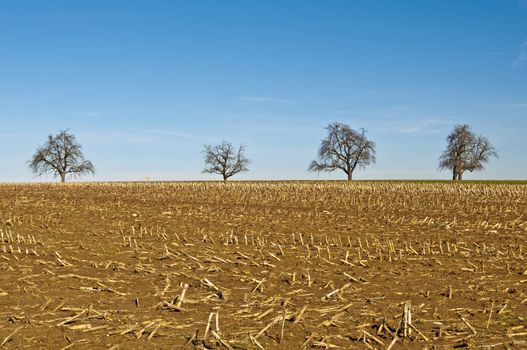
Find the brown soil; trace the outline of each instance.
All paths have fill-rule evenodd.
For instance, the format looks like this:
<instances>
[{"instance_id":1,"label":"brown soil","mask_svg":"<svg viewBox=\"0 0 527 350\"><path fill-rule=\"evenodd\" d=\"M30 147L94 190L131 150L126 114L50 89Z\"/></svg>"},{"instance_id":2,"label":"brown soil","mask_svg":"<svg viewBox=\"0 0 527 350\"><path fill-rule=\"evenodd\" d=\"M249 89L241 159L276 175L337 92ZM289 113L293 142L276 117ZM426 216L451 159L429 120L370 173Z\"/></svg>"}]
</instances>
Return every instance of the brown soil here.
<instances>
[{"instance_id":1,"label":"brown soil","mask_svg":"<svg viewBox=\"0 0 527 350\"><path fill-rule=\"evenodd\" d=\"M215 183L37 184L0 184L0 349L206 349L232 348L251 349L387 349L396 337L393 349L427 349L460 348L513 349L527 348L527 185L377 183ZM405 335L402 314L405 305L410 306L412 321Z\"/></svg>"}]
</instances>

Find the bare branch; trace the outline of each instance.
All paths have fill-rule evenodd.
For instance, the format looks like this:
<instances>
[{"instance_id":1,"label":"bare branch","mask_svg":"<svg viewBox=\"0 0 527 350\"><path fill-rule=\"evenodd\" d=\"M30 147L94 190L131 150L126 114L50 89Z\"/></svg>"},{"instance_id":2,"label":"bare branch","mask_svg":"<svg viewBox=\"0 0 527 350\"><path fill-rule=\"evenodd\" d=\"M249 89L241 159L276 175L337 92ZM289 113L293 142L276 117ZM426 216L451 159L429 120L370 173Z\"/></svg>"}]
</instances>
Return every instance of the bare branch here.
<instances>
[{"instance_id":1,"label":"bare branch","mask_svg":"<svg viewBox=\"0 0 527 350\"><path fill-rule=\"evenodd\" d=\"M314 172L341 170L347 174L349 180L351 180L353 171L357 168L363 168L375 162L375 143L367 139L365 135L366 131L361 128L358 132L352 129L347 125L336 122L325 127L328 133L326 138L322 140L318 153L318 160L312 161L308 168L309 171L316 171Z\"/></svg>"},{"instance_id":2,"label":"bare branch","mask_svg":"<svg viewBox=\"0 0 527 350\"><path fill-rule=\"evenodd\" d=\"M245 147L240 145L237 151L232 144L225 141L218 145L204 145L203 148L205 167L202 173L213 173L222 175L224 181L238 173L248 171L248 166L250 163L249 159L245 157Z\"/></svg>"},{"instance_id":3,"label":"bare branch","mask_svg":"<svg viewBox=\"0 0 527 350\"><path fill-rule=\"evenodd\" d=\"M484 164L488 162L492 157L498 157L496 149L492 146L487 138L481 135L477 136L471 131L469 125L456 125L453 130L446 138L447 145L439 159L439 169L445 169L452 170L453 180L461 180L462 176L465 171L478 171L484 169Z\"/></svg>"},{"instance_id":4,"label":"bare branch","mask_svg":"<svg viewBox=\"0 0 527 350\"><path fill-rule=\"evenodd\" d=\"M95 169L92 163L84 158L81 145L77 143L75 137L66 130L62 130L57 135L48 135L48 140L43 146L39 147L29 162L30 169L38 176L48 173L54 176L60 176L61 182L65 182L66 175L70 174L77 177L82 175L95 173Z\"/></svg>"}]
</instances>

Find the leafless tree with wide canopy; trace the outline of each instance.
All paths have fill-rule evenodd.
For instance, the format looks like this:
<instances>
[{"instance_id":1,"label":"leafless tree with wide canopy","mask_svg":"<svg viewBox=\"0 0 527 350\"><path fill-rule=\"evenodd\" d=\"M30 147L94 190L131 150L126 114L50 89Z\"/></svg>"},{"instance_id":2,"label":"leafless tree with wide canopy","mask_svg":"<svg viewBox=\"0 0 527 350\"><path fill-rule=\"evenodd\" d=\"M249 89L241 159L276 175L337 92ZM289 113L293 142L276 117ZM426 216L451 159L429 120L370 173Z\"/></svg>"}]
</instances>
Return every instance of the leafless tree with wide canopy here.
<instances>
[{"instance_id":1,"label":"leafless tree with wide canopy","mask_svg":"<svg viewBox=\"0 0 527 350\"><path fill-rule=\"evenodd\" d=\"M57 135L48 135L48 139L46 143L38 148L29 163L30 169L38 176L48 173L54 176L60 176L61 182L66 182L66 175L72 175L77 177L82 175L95 173L95 169L91 161L85 160L82 150L82 146L76 141L75 136L66 130L62 130Z\"/></svg>"},{"instance_id":2,"label":"leafless tree with wide canopy","mask_svg":"<svg viewBox=\"0 0 527 350\"><path fill-rule=\"evenodd\" d=\"M451 133L446 137L447 145L443 153L439 159L439 169L447 169L452 171L452 180L462 180L463 173L466 171L479 171L484 169L484 164L488 162L492 157L498 157L496 149L492 146L487 138L481 135L477 136L470 129L469 125L464 124L455 126Z\"/></svg>"},{"instance_id":3,"label":"leafless tree with wide canopy","mask_svg":"<svg viewBox=\"0 0 527 350\"><path fill-rule=\"evenodd\" d=\"M363 168L375 162L375 143L367 139L365 129L361 128L358 132L352 129L347 125L339 122L334 122L326 127L327 133L327 137L322 140L318 153L318 160L314 160L309 166L307 170L316 172L341 170L347 174L347 179L351 182L353 173L358 168Z\"/></svg>"},{"instance_id":4,"label":"leafless tree with wide canopy","mask_svg":"<svg viewBox=\"0 0 527 350\"><path fill-rule=\"evenodd\" d=\"M221 144L215 145L208 144L203 146L203 150L205 165L204 173L213 173L222 175L224 183L231 177L240 172L245 172L249 170L248 165L250 164L250 160L245 155L245 146L239 146L237 150L231 143L224 141Z\"/></svg>"}]
</instances>

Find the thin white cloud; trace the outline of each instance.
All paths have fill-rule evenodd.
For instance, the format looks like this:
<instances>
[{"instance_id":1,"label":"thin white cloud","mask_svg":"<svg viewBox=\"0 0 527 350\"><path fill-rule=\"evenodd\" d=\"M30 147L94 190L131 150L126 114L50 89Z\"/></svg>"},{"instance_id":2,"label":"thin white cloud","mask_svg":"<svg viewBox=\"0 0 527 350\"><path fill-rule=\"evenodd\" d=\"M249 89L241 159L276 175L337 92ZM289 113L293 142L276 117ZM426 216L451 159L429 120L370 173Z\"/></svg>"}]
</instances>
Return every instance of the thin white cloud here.
<instances>
[{"instance_id":1,"label":"thin white cloud","mask_svg":"<svg viewBox=\"0 0 527 350\"><path fill-rule=\"evenodd\" d=\"M338 110L330 112L331 115L341 116L356 115L361 115L361 112L357 111L349 110Z\"/></svg>"},{"instance_id":2,"label":"thin white cloud","mask_svg":"<svg viewBox=\"0 0 527 350\"><path fill-rule=\"evenodd\" d=\"M109 13L100 11L96 12L84 12L86 13L76 12L57 11L55 12L29 13L17 14L13 14L5 13L0 16L0 20L5 21L74 21L89 21L101 19L109 19L113 16Z\"/></svg>"},{"instance_id":3,"label":"thin white cloud","mask_svg":"<svg viewBox=\"0 0 527 350\"><path fill-rule=\"evenodd\" d=\"M84 133L78 138L90 142L95 142L99 144L127 144L125 145L136 144L145 145L157 143L158 140L150 135L143 133L130 130L125 131L101 131Z\"/></svg>"},{"instance_id":4,"label":"thin white cloud","mask_svg":"<svg viewBox=\"0 0 527 350\"><path fill-rule=\"evenodd\" d=\"M88 112L84 112L80 114L83 116L88 117L97 117L103 115L99 112L92 111Z\"/></svg>"},{"instance_id":5,"label":"thin white cloud","mask_svg":"<svg viewBox=\"0 0 527 350\"><path fill-rule=\"evenodd\" d=\"M24 135L17 133L6 133L2 132L1 134L0 132L0 140L5 141L17 140L21 139Z\"/></svg>"},{"instance_id":6,"label":"thin white cloud","mask_svg":"<svg viewBox=\"0 0 527 350\"><path fill-rule=\"evenodd\" d=\"M459 51L455 52L427 52L409 53L397 54L389 55L389 57L403 58L424 57L447 57L470 56L508 56L514 53L511 52L502 51Z\"/></svg>"},{"instance_id":7,"label":"thin white cloud","mask_svg":"<svg viewBox=\"0 0 527 350\"><path fill-rule=\"evenodd\" d=\"M156 136L163 136L176 137L188 139L199 140L204 140L207 138L203 136L190 133L182 132L174 130L170 130L150 129L134 129L135 131L153 135Z\"/></svg>"},{"instance_id":8,"label":"thin white cloud","mask_svg":"<svg viewBox=\"0 0 527 350\"><path fill-rule=\"evenodd\" d=\"M82 139L91 142L110 144L116 144L147 145L153 145L165 143L169 140L177 138L178 139L188 139L204 141L205 139L203 136L171 130L143 129L129 129L125 130L115 130L92 132L82 134Z\"/></svg>"},{"instance_id":9,"label":"thin white cloud","mask_svg":"<svg viewBox=\"0 0 527 350\"><path fill-rule=\"evenodd\" d=\"M504 103L502 104L492 104L482 106L485 107L500 109L523 109L527 108L527 103Z\"/></svg>"},{"instance_id":10,"label":"thin white cloud","mask_svg":"<svg viewBox=\"0 0 527 350\"><path fill-rule=\"evenodd\" d=\"M327 112L331 115L347 117L359 117L364 118L371 119L372 116L378 117L382 117L384 116L390 118L395 114L401 115L402 114L410 114L415 112L416 106L414 105L396 105L380 108L366 109L358 110L344 109Z\"/></svg>"},{"instance_id":11,"label":"thin white cloud","mask_svg":"<svg viewBox=\"0 0 527 350\"><path fill-rule=\"evenodd\" d=\"M269 103L296 103L296 101L288 99L271 97L251 96L243 96L239 99L245 102Z\"/></svg>"},{"instance_id":12,"label":"thin white cloud","mask_svg":"<svg viewBox=\"0 0 527 350\"><path fill-rule=\"evenodd\" d=\"M517 66L523 65L527 64L527 39L521 44L520 48L520 52L516 59L513 62L514 65Z\"/></svg>"},{"instance_id":13,"label":"thin white cloud","mask_svg":"<svg viewBox=\"0 0 527 350\"><path fill-rule=\"evenodd\" d=\"M288 134L303 134L312 132L317 130L320 128L313 126L308 126L304 124L303 126L295 125L273 126L258 124L241 124L225 124L224 127L231 130L241 130L248 134L277 134L281 133Z\"/></svg>"},{"instance_id":14,"label":"thin white cloud","mask_svg":"<svg viewBox=\"0 0 527 350\"><path fill-rule=\"evenodd\" d=\"M446 124L446 122L435 119L424 119L411 122L404 123L398 122L393 122L387 123L385 127L385 131L389 132L407 134L440 133L442 130L441 126Z\"/></svg>"}]
</instances>

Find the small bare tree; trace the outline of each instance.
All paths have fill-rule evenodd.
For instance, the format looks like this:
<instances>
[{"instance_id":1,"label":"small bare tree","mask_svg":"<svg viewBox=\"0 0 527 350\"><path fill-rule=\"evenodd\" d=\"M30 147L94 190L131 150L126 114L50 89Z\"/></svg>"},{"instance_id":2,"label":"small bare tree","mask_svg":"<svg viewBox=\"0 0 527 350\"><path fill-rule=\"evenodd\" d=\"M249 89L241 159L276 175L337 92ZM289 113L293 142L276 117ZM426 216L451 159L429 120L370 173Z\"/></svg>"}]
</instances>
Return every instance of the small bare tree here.
<instances>
[{"instance_id":1,"label":"small bare tree","mask_svg":"<svg viewBox=\"0 0 527 350\"><path fill-rule=\"evenodd\" d=\"M365 135L366 131L362 128L357 131L351 129L348 125L336 122L325 127L328 133L326 138L322 140L318 153L318 160L313 161L308 168L309 171L328 171L341 170L346 173L349 181L351 181L353 172L356 168L363 168L375 162L375 143L367 139Z\"/></svg>"},{"instance_id":2,"label":"small bare tree","mask_svg":"<svg viewBox=\"0 0 527 350\"><path fill-rule=\"evenodd\" d=\"M498 157L496 149L492 146L487 138L483 136L476 136L470 129L469 125L456 125L453 130L446 138L447 145L443 153L439 159L439 168L452 170L452 180L462 180L463 173L466 171L472 172L484 169L484 163L487 163L491 157Z\"/></svg>"},{"instance_id":3,"label":"small bare tree","mask_svg":"<svg viewBox=\"0 0 527 350\"><path fill-rule=\"evenodd\" d=\"M238 173L248 171L248 165L250 164L250 160L245 157L245 147L240 145L237 151L232 144L225 141L218 145L212 145L208 144L203 146L204 159L206 168L203 171L203 173L213 173L222 175L224 183L229 178Z\"/></svg>"},{"instance_id":4,"label":"small bare tree","mask_svg":"<svg viewBox=\"0 0 527 350\"><path fill-rule=\"evenodd\" d=\"M29 163L31 170L38 176L48 173L50 173L54 176L60 176L61 182L65 182L68 174L75 176L80 176L86 174L94 174L95 169L92 163L84 158L81 145L76 141L75 136L68 132L68 130L64 130L55 135L49 135L46 143L42 146L38 148L32 159Z\"/></svg>"}]
</instances>

